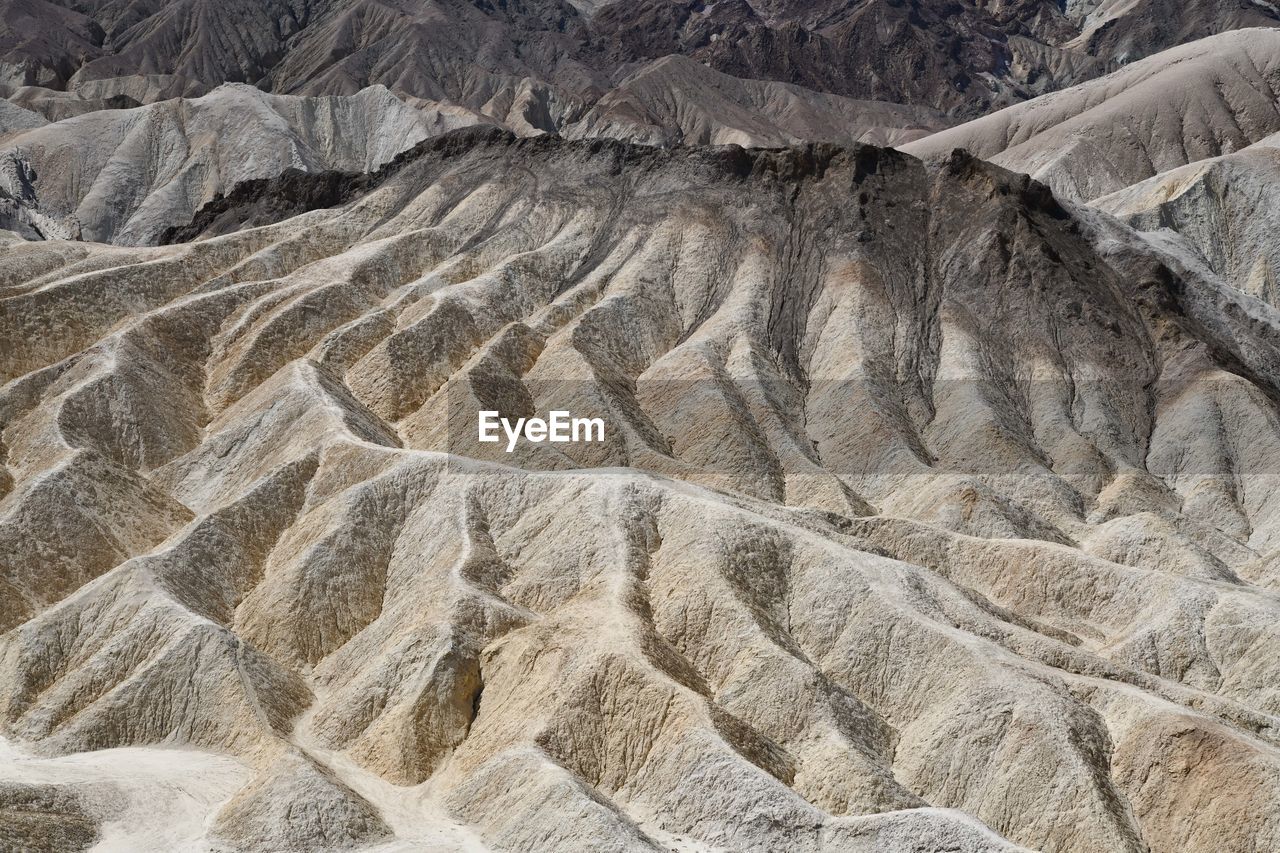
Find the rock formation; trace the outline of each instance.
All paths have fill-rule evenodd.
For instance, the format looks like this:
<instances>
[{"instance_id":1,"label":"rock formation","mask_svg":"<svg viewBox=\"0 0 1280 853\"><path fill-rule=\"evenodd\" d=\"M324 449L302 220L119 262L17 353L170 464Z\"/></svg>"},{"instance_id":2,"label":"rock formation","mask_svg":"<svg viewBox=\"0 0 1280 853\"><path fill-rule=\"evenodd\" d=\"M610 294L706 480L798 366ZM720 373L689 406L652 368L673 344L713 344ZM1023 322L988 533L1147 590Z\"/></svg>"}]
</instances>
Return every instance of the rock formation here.
<instances>
[{"instance_id":1,"label":"rock formation","mask_svg":"<svg viewBox=\"0 0 1280 853\"><path fill-rule=\"evenodd\" d=\"M1097 77L1116 67L1202 37L1280 22L1280 13L1270 3L1247 0L1128 0L981 2L977 0L803 0L727 0L710 4L691 0L525 0L518 2L327 0L180 0L171 3L100 0L4 0L0 5L0 88L39 87L73 92L89 101L124 96L143 102L204 95L224 82L245 82L281 94L350 94L379 83L398 94L492 115L513 105L525 119L571 120L639 67L672 56L686 57L737 79L786 83L848 98L911 104L966 118Z\"/></svg>"},{"instance_id":2,"label":"rock formation","mask_svg":"<svg viewBox=\"0 0 1280 853\"><path fill-rule=\"evenodd\" d=\"M196 222L206 239L141 249L0 235L0 722L0 830L47 821L77 843L134 826L136 846L291 850L392 844L408 850L1185 851L1264 850L1280 845L1276 566L1280 565L1280 314L1196 264L1183 264L1110 215L1056 198L1045 186L959 152L930 162L871 146L658 149L605 140L568 141L473 127L423 141L373 177L297 173L241 185ZM604 443L502 447L475 441L478 409L525 415L564 408L608 422ZM135 762L123 780L92 757L116 754ZM317 204L270 201L284 186Z\"/></svg>"},{"instance_id":3,"label":"rock formation","mask_svg":"<svg viewBox=\"0 0 1280 853\"><path fill-rule=\"evenodd\" d=\"M202 98L170 100L134 109L93 111L51 124L18 118L10 124L32 126L27 132L0 134L0 204L6 197L17 201L5 228L30 230L34 235L134 245L152 243L165 228L188 222L203 205L245 180L275 176L286 170L372 172L424 138L472 122L410 107L383 88L369 88L354 96L309 98L268 95L245 85L227 85ZM2 116L22 111L10 105Z\"/></svg>"},{"instance_id":4,"label":"rock formation","mask_svg":"<svg viewBox=\"0 0 1280 853\"><path fill-rule=\"evenodd\" d=\"M1167 170L1212 157L1235 152L1280 131L1280 29L1252 29L1225 34L1166 51L1097 80L1034 99L902 146L916 156L947 156L955 147L1039 179L1064 198L1087 200L1118 191Z\"/></svg>"},{"instance_id":5,"label":"rock formation","mask_svg":"<svg viewBox=\"0 0 1280 853\"><path fill-rule=\"evenodd\" d=\"M617 138L653 145L714 145L735 144L745 147L779 147L803 142L864 143L895 145L924 137L951 124L943 115L930 109L877 101L854 100L780 83L740 79L718 72L687 58L676 55L654 61L623 81L573 122L557 128L567 138Z\"/></svg>"},{"instance_id":6,"label":"rock formation","mask_svg":"<svg viewBox=\"0 0 1280 853\"><path fill-rule=\"evenodd\" d=\"M553 117L532 110L529 101L484 106L489 112L463 110L416 98L407 103L379 85L350 96L273 96L242 84L227 84L200 98L167 100L145 106L111 103L28 87L0 104L0 225L30 238L79 239L128 245L155 244L169 228L186 226L201 208L247 182L275 177L287 171L363 174L373 172L426 137L473 124L498 124L528 136L554 131L571 138L619 137L660 145L724 143L778 147L803 141L899 143L923 136L950 124L942 115L927 109L848 99L781 84L738 80L677 56L640 70L582 115ZM35 110L42 110L57 121L51 124Z\"/></svg>"},{"instance_id":7,"label":"rock formation","mask_svg":"<svg viewBox=\"0 0 1280 853\"><path fill-rule=\"evenodd\" d=\"M1244 291L1280 308L1280 226L1275 217L1280 208L1280 134L1273 135L1232 154L1205 159L1162 173L1143 182L1095 200L1092 205L1120 217L1159 241L1167 235L1156 233L1166 229L1178 237L1169 247L1176 251L1180 244L1211 270Z\"/></svg>"}]
</instances>

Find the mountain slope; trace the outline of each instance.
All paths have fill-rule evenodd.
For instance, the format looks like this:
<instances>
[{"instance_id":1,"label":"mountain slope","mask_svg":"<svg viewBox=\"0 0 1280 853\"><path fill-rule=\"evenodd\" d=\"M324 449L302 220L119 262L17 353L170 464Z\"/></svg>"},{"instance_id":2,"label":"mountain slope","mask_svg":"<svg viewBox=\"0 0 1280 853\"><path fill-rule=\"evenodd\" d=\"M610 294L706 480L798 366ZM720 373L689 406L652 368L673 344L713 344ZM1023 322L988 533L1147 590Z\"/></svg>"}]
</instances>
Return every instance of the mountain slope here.
<instances>
[{"instance_id":1,"label":"mountain slope","mask_svg":"<svg viewBox=\"0 0 1280 853\"><path fill-rule=\"evenodd\" d=\"M1103 78L1015 106L903 146L904 150L919 156L944 156L954 148L963 148L982 158L1042 180L1063 197L1087 200L1115 192L1161 172L1202 159L1236 151L1280 130L1280 29L1257 29L1234 32L1200 41L1151 57Z\"/></svg>"},{"instance_id":2,"label":"mountain slope","mask_svg":"<svg viewBox=\"0 0 1280 853\"><path fill-rule=\"evenodd\" d=\"M247 82L281 94L350 94L372 85L474 111L531 87L560 111L575 115L635 69L674 54L742 79L780 82L855 99L910 104L965 119L1091 79L1121 65L1205 36L1280 23L1280 13L1269 4L1229 0L1062 3L1050 0L990 3L973 0L806 0L800 2L657 0L570 3L565 0L525 0L519 3L381 0L181 0L169 3L104 0L5 0L4 26L0 28L0 87L40 86L80 91L92 99L123 95L143 101L204 94L225 82Z\"/></svg>"},{"instance_id":3,"label":"mountain slope","mask_svg":"<svg viewBox=\"0 0 1280 853\"><path fill-rule=\"evenodd\" d=\"M0 140L16 133L45 125L47 121L38 114L6 101L0 100Z\"/></svg>"},{"instance_id":4,"label":"mountain slope","mask_svg":"<svg viewBox=\"0 0 1280 853\"><path fill-rule=\"evenodd\" d=\"M673 55L643 67L597 101L581 118L559 129L566 138L619 138L650 145L712 145L737 144L746 147L778 147L808 141L850 144L858 142L888 145L912 140L949 126L946 117L932 110L881 102L852 100L784 84L735 78L712 70L692 60Z\"/></svg>"},{"instance_id":5,"label":"mountain slope","mask_svg":"<svg viewBox=\"0 0 1280 853\"><path fill-rule=\"evenodd\" d=\"M1089 54L1129 63L1170 47L1238 29L1275 26L1278 12L1268 3L1259 3L1251 0L1102 0L1098 2L1076 4L1068 14L1075 19L1081 33L1069 44L1082 48Z\"/></svg>"},{"instance_id":6,"label":"mountain slope","mask_svg":"<svg viewBox=\"0 0 1280 853\"><path fill-rule=\"evenodd\" d=\"M85 239L130 245L151 242L166 228L189 221L195 212L217 195L248 179L274 176L285 170L371 172L425 137L470 122L454 117L411 108L384 89L372 88L350 98L303 98L267 95L248 86L226 86L200 99L177 99L135 109L96 111L12 136L0 144L0 190L18 201L6 227L29 229L37 236Z\"/></svg>"},{"instance_id":7,"label":"mountain slope","mask_svg":"<svg viewBox=\"0 0 1280 853\"><path fill-rule=\"evenodd\" d=\"M275 177L286 171L371 173L425 137L475 123L505 126L527 136L559 131L570 138L595 138L619 135L665 145L706 142L782 146L809 138L845 143L913 139L947 125L946 118L930 110L846 99L774 83L736 80L676 56L643 69L581 116L556 111L545 89L522 88L513 99L493 99L476 112L418 98L406 103L378 85L351 96L272 96L245 85L226 85L203 97L112 110L120 100L93 100L29 86L16 93L13 100L69 117L52 124L11 102L0 101L0 224L34 239L56 237L139 245L155 243L169 230L185 226L199 209L243 183Z\"/></svg>"},{"instance_id":8,"label":"mountain slope","mask_svg":"<svg viewBox=\"0 0 1280 853\"><path fill-rule=\"evenodd\" d=\"M973 117L1002 106L1091 79L1119 66L1189 41L1236 29L1276 25L1280 13L1264 4L1233 0L1066 3L1036 0L1007 3L864 0L860 2L726 2L711 4L665 0L608 3L597 11L591 22L607 55L624 62L676 54L689 56L735 76L788 82L838 94L928 106L962 117Z\"/></svg>"},{"instance_id":9,"label":"mountain slope","mask_svg":"<svg viewBox=\"0 0 1280 853\"><path fill-rule=\"evenodd\" d=\"M233 755L248 787L199 808L189 825L233 838L273 826L273 844L313 844L313 834L372 842L405 825L497 849L719 847L741 850L1180 851L1269 848L1280 838L1275 554L1279 551L1280 315L1193 271L1176 269L1115 219L1058 203L1044 187L964 155L931 166L889 149L813 146L779 151L673 150L465 130L420 145L340 206L185 245L127 250L91 244L8 242L0 288L0 419L4 451L0 533L34 541L31 559L4 566L6 583L56 575L0 635L0 698L5 736L48 754L165 744ZM600 444L523 444L515 454L475 439L477 409L524 415L561 408L607 421ZM75 504L79 481L51 473L89 464L105 469L96 503ZM311 792L333 808L296 826L272 818ZM91 540L78 531L116 528L144 518L129 543ZM170 513L144 510L125 488L138 482ZM257 790L282 798L276 813L251 804ZM254 184L260 195L321 175Z\"/></svg>"},{"instance_id":10,"label":"mountain slope","mask_svg":"<svg viewBox=\"0 0 1280 853\"><path fill-rule=\"evenodd\" d=\"M1260 141L1236 153L1203 160L1160 174L1133 186L1095 200L1092 205L1121 218L1139 230L1151 232L1170 228L1215 272L1242 290L1280 307L1280 227L1274 216L1280 208L1280 133Z\"/></svg>"}]
</instances>

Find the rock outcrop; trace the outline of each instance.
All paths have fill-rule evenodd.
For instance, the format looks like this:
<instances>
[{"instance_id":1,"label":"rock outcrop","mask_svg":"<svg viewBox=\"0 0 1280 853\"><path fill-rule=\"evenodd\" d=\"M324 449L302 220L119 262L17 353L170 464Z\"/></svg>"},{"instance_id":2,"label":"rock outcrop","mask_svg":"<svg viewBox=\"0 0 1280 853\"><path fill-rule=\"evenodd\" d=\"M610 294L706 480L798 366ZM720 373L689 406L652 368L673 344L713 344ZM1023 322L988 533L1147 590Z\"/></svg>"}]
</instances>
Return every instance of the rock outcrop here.
<instances>
[{"instance_id":1,"label":"rock outcrop","mask_svg":"<svg viewBox=\"0 0 1280 853\"><path fill-rule=\"evenodd\" d=\"M276 220L251 192L220 210L221 236L152 249L8 238L0 245L0 529L6 630L0 637L0 717L4 734L55 763L104 748L230 756L217 793L188 808L203 843L281 849L390 843L463 849L707 849L827 851L1212 851L1274 848L1280 841L1275 555L1280 552L1280 314L1192 265L1178 265L1114 217L1059 201L1041 184L959 153L930 165L891 149L818 145L778 150L651 148L470 129L425 142L334 204ZM475 440L478 408L522 416L561 408L605 419L605 441L578 445L522 444L517 453Z\"/></svg>"},{"instance_id":2,"label":"rock outcrop","mask_svg":"<svg viewBox=\"0 0 1280 853\"><path fill-rule=\"evenodd\" d=\"M1177 236L1170 247L1176 250L1181 243L1195 258L1240 289L1280 308L1280 224L1276 217L1280 207L1280 134L1272 135L1238 152L1202 160L1173 169L1117 192L1094 200L1092 205L1121 218L1158 241L1167 236L1158 233L1166 229Z\"/></svg>"},{"instance_id":3,"label":"rock outcrop","mask_svg":"<svg viewBox=\"0 0 1280 853\"><path fill-rule=\"evenodd\" d=\"M370 845L389 837L391 833L373 805L341 783L331 772L299 752L291 751L283 756L270 768L236 794L217 814L210 836L233 850L272 853L291 851L338 850Z\"/></svg>"},{"instance_id":4,"label":"rock outcrop","mask_svg":"<svg viewBox=\"0 0 1280 853\"><path fill-rule=\"evenodd\" d=\"M380 83L398 94L492 115L513 107L525 121L573 119L638 67L677 55L743 80L779 82L853 99L911 104L964 119L1079 83L1179 44L1233 30L1276 25L1280 14L1270 3L1245 0L1125 0L984 2L929 0L842 0L694 2L687 0L524 0L518 3L453 0L401 3L372 0L182 0L170 3L105 1L7 0L0 6L0 88L39 87L72 91L89 100L125 96L145 103L175 97L199 97L225 82L244 82L281 94L348 95Z\"/></svg>"},{"instance_id":5,"label":"rock outcrop","mask_svg":"<svg viewBox=\"0 0 1280 853\"><path fill-rule=\"evenodd\" d=\"M0 226L31 239L74 239L130 245L156 244L172 229L184 229L204 206L240 187L288 173L365 174L374 172L423 139L465 126L484 124L508 127L525 136L556 132L571 138L621 137L659 145L726 143L777 147L804 141L893 143L918 138L948 125L947 119L932 110L848 99L775 83L737 80L678 57L644 68L582 115L553 114L530 93L531 100L485 104L481 113L419 99L406 102L379 85L350 96L275 96L241 84L228 84L201 98L168 100L150 105L68 96L28 87L0 105ZM53 118L70 115L52 123L15 103L42 108ZM307 202L282 191L276 201Z\"/></svg>"}]
</instances>

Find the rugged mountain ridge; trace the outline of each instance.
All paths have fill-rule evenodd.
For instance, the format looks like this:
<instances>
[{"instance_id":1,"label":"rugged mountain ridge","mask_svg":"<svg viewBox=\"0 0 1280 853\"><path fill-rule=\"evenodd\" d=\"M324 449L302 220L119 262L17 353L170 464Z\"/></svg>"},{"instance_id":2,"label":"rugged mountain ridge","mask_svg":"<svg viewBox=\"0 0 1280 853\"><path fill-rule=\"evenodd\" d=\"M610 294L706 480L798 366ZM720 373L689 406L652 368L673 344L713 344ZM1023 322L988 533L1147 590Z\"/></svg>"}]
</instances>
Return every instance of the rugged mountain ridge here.
<instances>
[{"instance_id":1,"label":"rugged mountain ridge","mask_svg":"<svg viewBox=\"0 0 1280 853\"><path fill-rule=\"evenodd\" d=\"M453 107L480 111L488 102L526 99L558 113L577 115L639 66L677 54L738 78L786 83L849 98L911 104L966 118L1099 76L1109 70L1182 43L1236 29L1275 25L1280 14L1268 4L1237 0L1070 3L1036 0L1007 3L875 0L798 2L658 0L568 3L564 0L527 0L521 3L419 2L374 2L370 0L249 0L122 4L107 0L71 4L51 0L6 0L0 38L0 85L73 89L95 99L121 94L142 101L203 94L224 82L247 82L281 94L345 94L381 83L399 94L445 102Z\"/></svg>"},{"instance_id":2,"label":"rugged mountain ridge","mask_svg":"<svg viewBox=\"0 0 1280 853\"><path fill-rule=\"evenodd\" d=\"M63 238L136 245L155 243L167 231L183 228L204 205L241 184L290 172L370 174L424 138L473 124L501 124L527 135L546 133L511 108L494 115L445 108L417 99L408 104L379 85L350 96L274 96L242 84L227 84L205 96L120 109L99 108L81 111L79 99L45 97L23 89L21 101L72 117L50 124L38 114L6 102L0 113L0 224L34 239ZM845 99L778 84L735 80L678 57L639 72L573 123L558 129L571 138L618 136L665 145L733 142L749 145L784 145L808 139L841 142L914 140L947 124L941 115L929 110ZM699 94L672 112L671 105L689 90Z\"/></svg>"},{"instance_id":3,"label":"rugged mountain ridge","mask_svg":"<svg viewBox=\"0 0 1280 853\"><path fill-rule=\"evenodd\" d=\"M1242 30L1199 41L1154 56L1097 80L1029 101L901 146L915 156L946 156L954 148L964 148L977 156L1043 181L1062 197L1084 201L1115 192L1158 174L1193 162L1239 150L1280 131L1280 28Z\"/></svg>"},{"instance_id":4,"label":"rugged mountain ridge","mask_svg":"<svg viewBox=\"0 0 1280 853\"><path fill-rule=\"evenodd\" d=\"M1271 846L1276 838L1275 569L1280 537L1274 461L1280 457L1280 320L1274 310L1162 256L1115 219L1058 200L1042 185L958 153L931 166L894 150L816 146L782 150L665 149L468 129L425 142L341 205L179 246L146 248L9 240L0 281L0 417L4 447L0 531L7 546L0 685L5 735L39 754L18 765L57 783L80 750L173 747L233 755L236 793L204 803L184 829L234 846L319 800L329 807L265 843L306 849L329 837L355 845L558 847L850 850L1206 850ZM567 449L528 445L514 456L469 439L477 408L520 414L561 406L608 419L609 441Z\"/></svg>"},{"instance_id":5,"label":"rugged mountain ridge","mask_svg":"<svg viewBox=\"0 0 1280 853\"><path fill-rule=\"evenodd\" d=\"M1094 81L1037 99L902 145L903 150L928 158L946 157L957 146L1046 182L1061 197L1089 201L1091 206L1127 221L1172 265L1196 270L1199 277L1215 277L1274 306L1280 304L1276 283L1277 251L1273 212L1278 187L1275 154L1280 132L1280 82L1275 61L1280 52L1280 29L1259 29L1234 32L1168 51Z\"/></svg>"},{"instance_id":6,"label":"rugged mountain ridge","mask_svg":"<svg viewBox=\"0 0 1280 853\"><path fill-rule=\"evenodd\" d=\"M1163 243L1169 231L1177 235L1170 248L1181 248L1241 290L1280 307L1280 244L1274 219L1280 187L1280 133L1265 138L1237 152L1203 160L1164 172L1137 184L1094 200L1093 205L1152 235L1154 241Z\"/></svg>"},{"instance_id":7,"label":"rugged mountain ridge","mask_svg":"<svg viewBox=\"0 0 1280 853\"><path fill-rule=\"evenodd\" d=\"M380 86L351 97L313 98L268 95L250 87L230 85L202 98L172 100L133 109L95 111L10 134L0 142L0 225L34 238L78 239L135 245L153 242L167 227L186 222L212 198L244 181L277 175L285 170L373 172L425 137L471 123L469 119L410 107Z\"/></svg>"},{"instance_id":8,"label":"rugged mountain ridge","mask_svg":"<svg viewBox=\"0 0 1280 853\"><path fill-rule=\"evenodd\" d=\"M576 95L531 76L463 80L443 65L428 74L430 85L408 85L403 72L392 85L432 96L397 96L379 85L348 96L272 96L243 85L224 86L207 96L139 105L136 98L87 82L72 93L27 86L14 91L0 118L0 222L32 238L55 236L134 244L154 243L167 232L180 233L201 207L244 181L270 178L286 170L356 172L374 170L424 136L474 124L496 125L523 135L553 133L576 139L612 137L665 146L717 144L774 147L809 141L893 144L921 157L946 157L956 147L1045 181L1062 197L1087 200L1118 192L1171 169L1240 150L1280 130L1275 59L1280 53L1280 29L1245 29L1175 48L1099 78L948 129L951 119L934 109L846 98L789 84L736 78L678 53L637 66L615 82L587 66L556 64L557 73L583 87ZM285 63L279 72L299 75L296 87L306 91L353 91L368 80L333 71L348 83L313 85L308 74ZM372 133L386 138L375 156L325 151L339 135L370 141ZM175 92L152 74L124 87L144 100ZM1268 269L1252 269L1237 283L1251 293L1270 294ZM262 121L235 146L219 145L244 114ZM1208 270L1237 281L1241 276L1210 259ZM623 13L611 5L598 10L602 21ZM1113 9L1100 7L1092 13L1114 23ZM828 20L816 12L804 19L809 27ZM374 59L366 56L350 60L363 69ZM391 64L404 72L404 55Z\"/></svg>"}]
</instances>

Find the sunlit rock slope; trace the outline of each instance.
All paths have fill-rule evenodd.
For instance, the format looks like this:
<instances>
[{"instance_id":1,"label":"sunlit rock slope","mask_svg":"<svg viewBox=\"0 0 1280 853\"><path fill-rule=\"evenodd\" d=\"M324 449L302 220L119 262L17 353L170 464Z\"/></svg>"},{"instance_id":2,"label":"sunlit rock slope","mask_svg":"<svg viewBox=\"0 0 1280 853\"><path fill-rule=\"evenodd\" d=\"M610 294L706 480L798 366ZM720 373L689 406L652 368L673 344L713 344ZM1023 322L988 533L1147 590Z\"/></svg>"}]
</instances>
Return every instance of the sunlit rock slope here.
<instances>
[{"instance_id":1,"label":"sunlit rock slope","mask_svg":"<svg viewBox=\"0 0 1280 853\"><path fill-rule=\"evenodd\" d=\"M876 147L673 151L468 130L423 143L382 176L332 191L343 203L271 222L273 180L254 184L198 226L220 236L155 249L0 238L0 717L11 769L1 774L0 836L44 820L69 838L185 839L217 849L939 851L1262 851L1280 846L1280 475L1280 316L1209 274L1171 265L1116 219L1058 202L1042 185L960 154L931 164ZM504 447L474 440L478 408L522 416L560 408L606 420L604 443ZM86 751L152 757L123 781Z\"/></svg>"}]
</instances>

